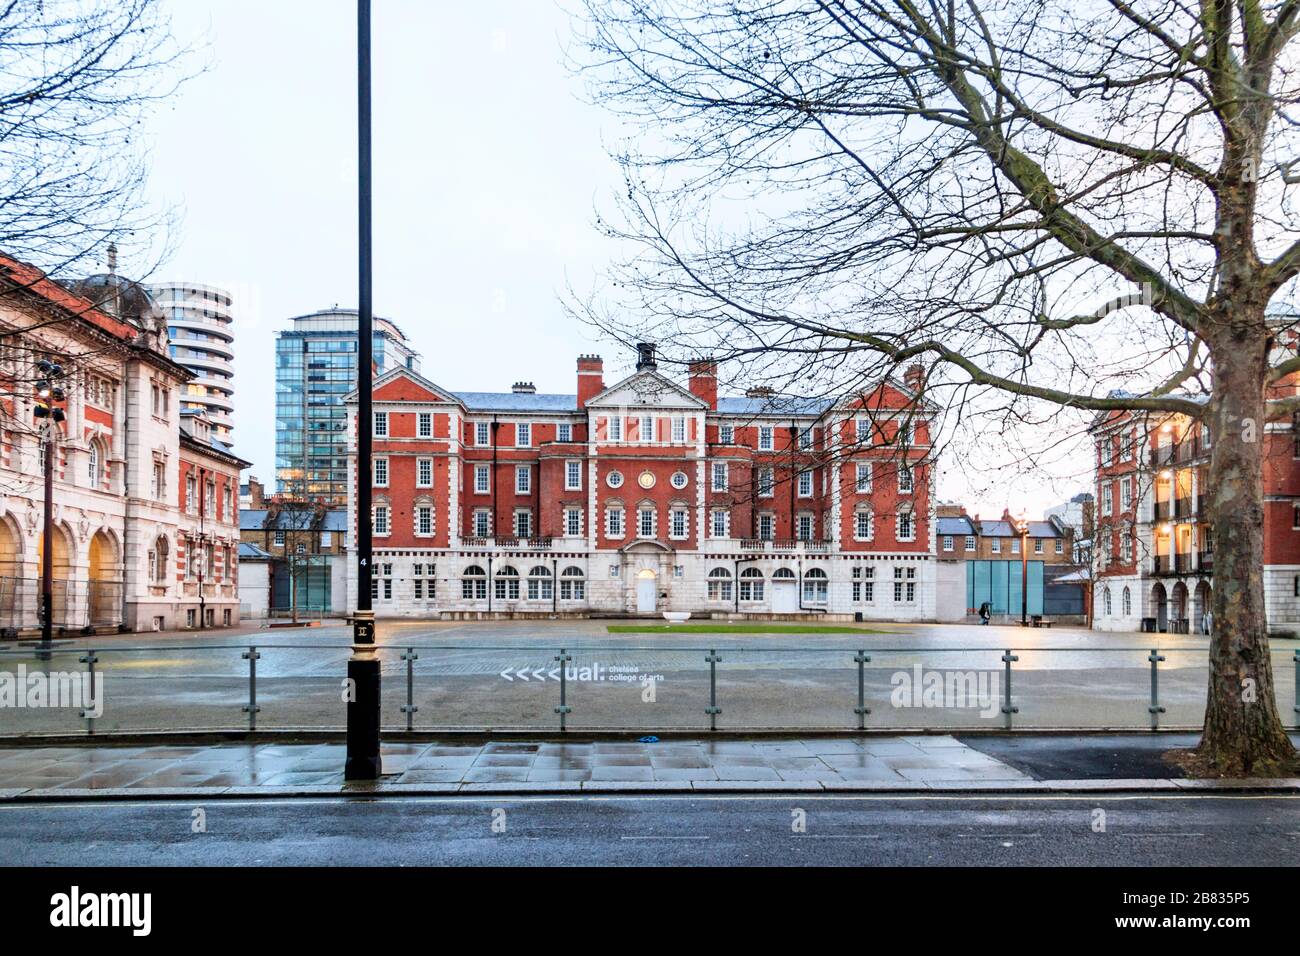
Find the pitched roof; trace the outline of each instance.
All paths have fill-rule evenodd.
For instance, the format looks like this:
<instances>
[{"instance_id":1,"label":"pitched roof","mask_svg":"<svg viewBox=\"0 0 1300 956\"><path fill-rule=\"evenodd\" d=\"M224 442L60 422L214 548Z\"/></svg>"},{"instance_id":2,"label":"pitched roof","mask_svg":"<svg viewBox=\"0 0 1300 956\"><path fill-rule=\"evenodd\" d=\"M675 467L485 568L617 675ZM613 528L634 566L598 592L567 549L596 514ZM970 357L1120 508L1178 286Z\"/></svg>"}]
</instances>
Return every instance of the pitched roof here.
<instances>
[{"instance_id":1,"label":"pitched roof","mask_svg":"<svg viewBox=\"0 0 1300 956\"><path fill-rule=\"evenodd\" d=\"M1011 538L1020 537L1019 533L1010 522L998 520L994 521L986 520L980 522L981 529L980 534L986 537L1006 537ZM1048 521L1029 521L1028 537L1045 538L1063 537L1062 533L1056 525Z\"/></svg>"},{"instance_id":2,"label":"pitched roof","mask_svg":"<svg viewBox=\"0 0 1300 956\"><path fill-rule=\"evenodd\" d=\"M238 549L238 557L240 561L251 560L268 560L273 558L272 554L264 549L254 544L246 542L240 542Z\"/></svg>"},{"instance_id":3,"label":"pitched roof","mask_svg":"<svg viewBox=\"0 0 1300 956\"><path fill-rule=\"evenodd\" d=\"M936 519L936 530L939 535L967 536L976 533L973 523L967 516L941 516Z\"/></svg>"},{"instance_id":4,"label":"pitched roof","mask_svg":"<svg viewBox=\"0 0 1300 956\"><path fill-rule=\"evenodd\" d=\"M239 513L241 531L250 531L261 530L265 528L289 530L306 530L304 526L286 523L286 519L296 514L301 521L302 512L281 511L271 525L265 525L269 509L242 509ZM336 532L346 531L348 526L347 510L343 508L327 509L323 521L318 530Z\"/></svg>"},{"instance_id":5,"label":"pitched roof","mask_svg":"<svg viewBox=\"0 0 1300 956\"><path fill-rule=\"evenodd\" d=\"M47 277L45 273L36 267L0 253L0 277L26 290L31 294L94 326L100 330L125 342L134 341L140 330L99 310L91 300L75 294L57 282Z\"/></svg>"},{"instance_id":6,"label":"pitched roof","mask_svg":"<svg viewBox=\"0 0 1300 956\"><path fill-rule=\"evenodd\" d=\"M452 395L465 405L467 409L479 411L513 411L563 412L578 411L577 396L573 394L561 394L510 392L456 392Z\"/></svg>"}]
</instances>

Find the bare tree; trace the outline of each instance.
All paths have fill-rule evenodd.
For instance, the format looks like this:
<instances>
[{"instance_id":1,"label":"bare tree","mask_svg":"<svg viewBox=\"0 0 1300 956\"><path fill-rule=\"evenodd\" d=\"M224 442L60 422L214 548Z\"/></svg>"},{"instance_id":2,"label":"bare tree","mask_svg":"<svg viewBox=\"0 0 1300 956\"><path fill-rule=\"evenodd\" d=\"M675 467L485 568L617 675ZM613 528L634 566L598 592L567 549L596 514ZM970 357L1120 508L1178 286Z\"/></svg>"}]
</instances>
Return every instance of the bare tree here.
<instances>
[{"instance_id":1,"label":"bare tree","mask_svg":"<svg viewBox=\"0 0 1300 956\"><path fill-rule=\"evenodd\" d=\"M142 248L156 242L170 212L155 208L145 197L147 166L143 124L153 110L168 98L183 80L189 51L173 39L160 0L10 0L0 3L0 251L54 273L71 268L83 270L109 242Z\"/></svg>"},{"instance_id":2,"label":"bare tree","mask_svg":"<svg viewBox=\"0 0 1300 956\"><path fill-rule=\"evenodd\" d=\"M609 284L573 306L588 319L628 340L648 333L687 356L710 354L807 388L852 393L903 363L927 363L926 397L1007 428L1028 420L1074 428L1085 410L1185 415L1208 423L1215 437L1207 493L1215 540L1214 622L1205 726L1196 758L1206 771L1228 774L1271 773L1296 758L1276 708L1267 634L1261 559L1266 423L1286 419L1300 404L1293 381L1300 368L1289 298L1300 263L1300 213L1287 187L1300 150L1296 71L1300 0L803 0L586 0L578 65L590 76L595 98L622 115L631 132L615 155L627 174L619 215L601 225L632 249Z\"/></svg>"}]
</instances>

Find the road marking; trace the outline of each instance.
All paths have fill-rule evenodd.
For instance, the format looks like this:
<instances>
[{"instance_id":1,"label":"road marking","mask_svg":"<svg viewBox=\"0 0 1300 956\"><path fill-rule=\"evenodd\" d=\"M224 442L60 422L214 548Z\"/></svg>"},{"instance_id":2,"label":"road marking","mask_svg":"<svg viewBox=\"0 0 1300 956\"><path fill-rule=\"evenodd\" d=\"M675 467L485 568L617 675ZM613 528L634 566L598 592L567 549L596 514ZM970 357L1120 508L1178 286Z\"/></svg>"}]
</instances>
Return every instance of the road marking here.
<instances>
[{"instance_id":1,"label":"road marking","mask_svg":"<svg viewBox=\"0 0 1300 956\"><path fill-rule=\"evenodd\" d=\"M652 840L686 840L690 841L705 840L709 840L710 836L702 835L698 836L686 835L677 836L673 835L655 836L656 835L634 836L622 835L620 839L629 841Z\"/></svg>"}]
</instances>

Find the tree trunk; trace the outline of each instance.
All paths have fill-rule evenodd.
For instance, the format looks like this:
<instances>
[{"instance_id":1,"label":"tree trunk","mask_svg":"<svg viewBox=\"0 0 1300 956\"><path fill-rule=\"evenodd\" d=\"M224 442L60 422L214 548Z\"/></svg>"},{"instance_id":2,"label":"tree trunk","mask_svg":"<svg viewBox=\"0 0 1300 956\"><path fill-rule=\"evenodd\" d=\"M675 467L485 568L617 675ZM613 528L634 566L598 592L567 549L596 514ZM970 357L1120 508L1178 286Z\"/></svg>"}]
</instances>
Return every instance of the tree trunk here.
<instances>
[{"instance_id":1,"label":"tree trunk","mask_svg":"<svg viewBox=\"0 0 1300 956\"><path fill-rule=\"evenodd\" d=\"M1296 755L1280 719L1274 691L1265 610L1263 574L1263 461L1266 450L1264 382L1268 368L1270 338L1263 323L1242 323L1240 314L1222 325L1224 335L1213 343L1213 391L1208 413L1212 443L1208 495L1214 554L1209 676L1203 737L1195 753L1216 773L1231 776L1267 774Z\"/></svg>"}]
</instances>

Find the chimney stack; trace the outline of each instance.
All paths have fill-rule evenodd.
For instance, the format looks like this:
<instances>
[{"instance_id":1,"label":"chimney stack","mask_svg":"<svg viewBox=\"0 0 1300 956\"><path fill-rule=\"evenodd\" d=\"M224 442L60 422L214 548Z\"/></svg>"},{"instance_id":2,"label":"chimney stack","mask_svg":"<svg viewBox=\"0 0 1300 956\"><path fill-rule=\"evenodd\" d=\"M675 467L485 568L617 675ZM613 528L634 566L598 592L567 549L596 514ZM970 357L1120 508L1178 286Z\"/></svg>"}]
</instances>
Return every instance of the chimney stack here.
<instances>
[{"instance_id":1,"label":"chimney stack","mask_svg":"<svg viewBox=\"0 0 1300 956\"><path fill-rule=\"evenodd\" d=\"M921 364L917 363L908 367L904 374L904 381L908 388L915 393L919 393L923 386L925 379L925 369Z\"/></svg>"},{"instance_id":2,"label":"chimney stack","mask_svg":"<svg viewBox=\"0 0 1300 956\"><path fill-rule=\"evenodd\" d=\"M534 383L530 382L517 381L512 387L512 392L516 394L536 394L536 389Z\"/></svg>"},{"instance_id":3,"label":"chimney stack","mask_svg":"<svg viewBox=\"0 0 1300 956\"><path fill-rule=\"evenodd\" d=\"M583 408L592 398L604 390L603 373L603 361L601 356L593 354L578 355L577 364L577 403L579 408Z\"/></svg>"},{"instance_id":4,"label":"chimney stack","mask_svg":"<svg viewBox=\"0 0 1300 956\"><path fill-rule=\"evenodd\" d=\"M711 410L717 410L717 395L718 391L717 378L718 362L710 357L690 362L688 369L688 390L695 396L708 404Z\"/></svg>"},{"instance_id":5,"label":"chimney stack","mask_svg":"<svg viewBox=\"0 0 1300 956\"><path fill-rule=\"evenodd\" d=\"M747 398L764 399L772 398L775 393L773 388L769 386L757 386L747 389L745 394Z\"/></svg>"},{"instance_id":6,"label":"chimney stack","mask_svg":"<svg viewBox=\"0 0 1300 956\"><path fill-rule=\"evenodd\" d=\"M638 359L636 367L636 371L651 370L657 370L657 363L655 355L656 351L656 347L653 343L645 342L641 342L636 345L638 355Z\"/></svg>"}]
</instances>

